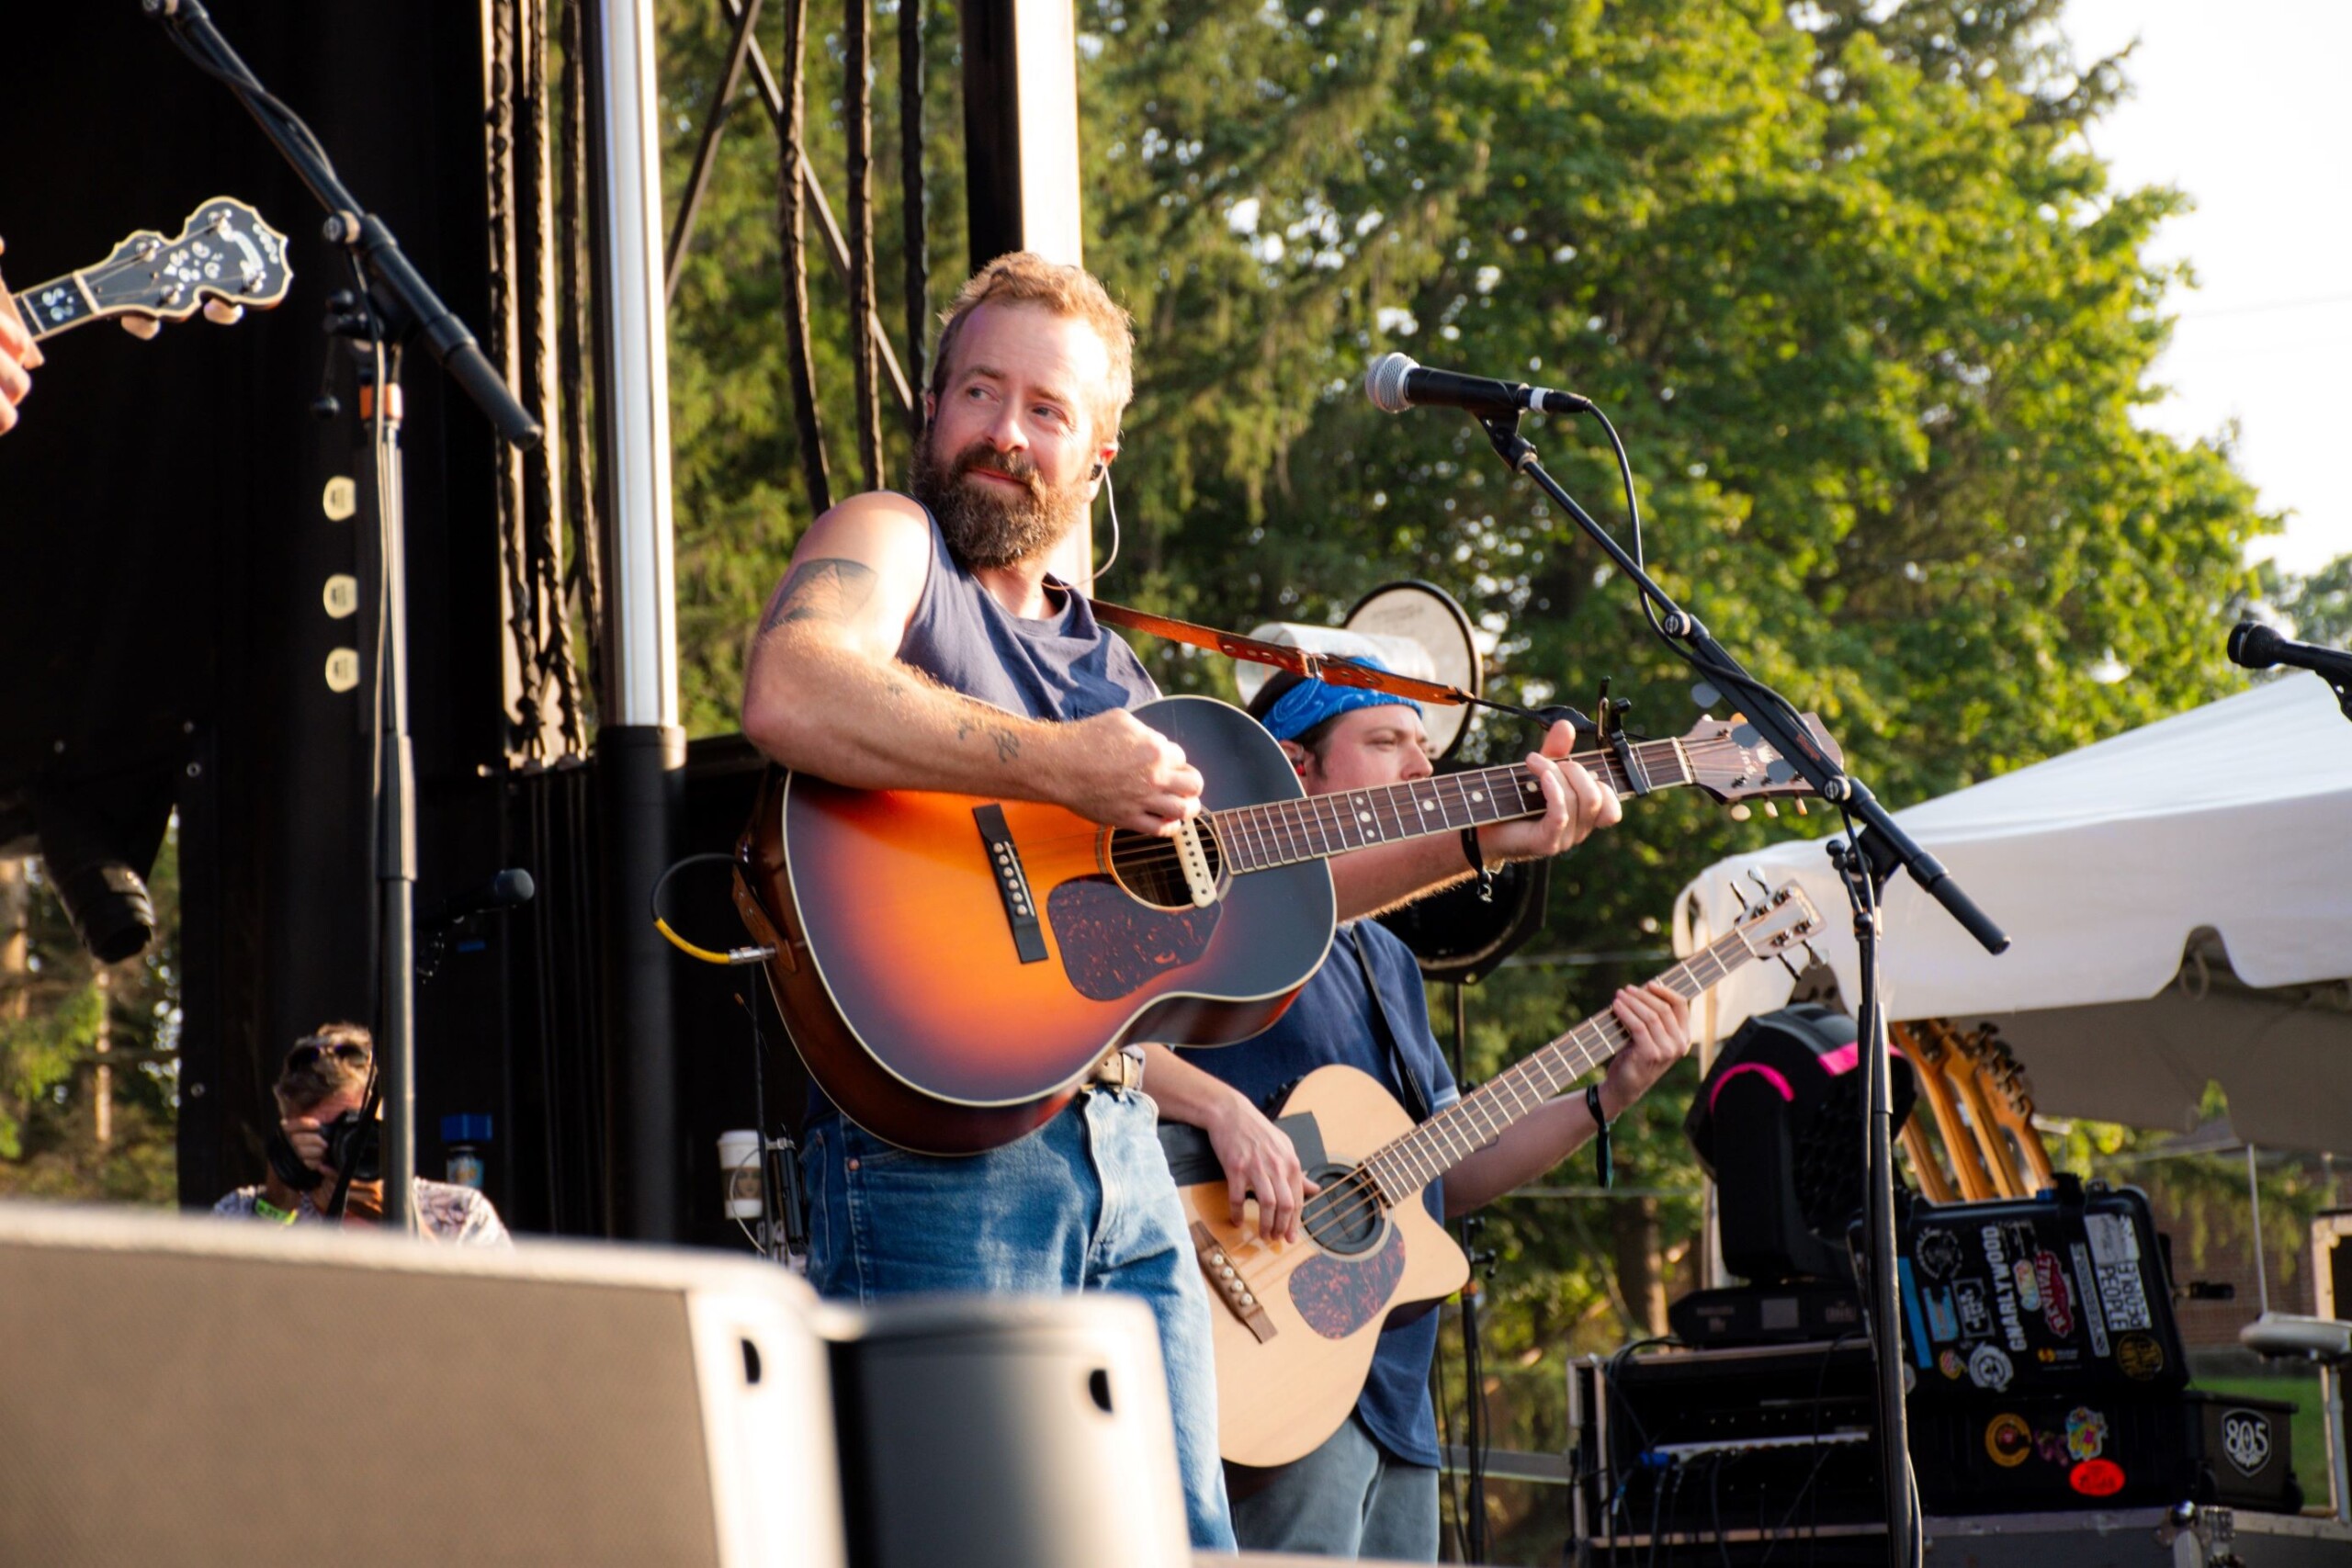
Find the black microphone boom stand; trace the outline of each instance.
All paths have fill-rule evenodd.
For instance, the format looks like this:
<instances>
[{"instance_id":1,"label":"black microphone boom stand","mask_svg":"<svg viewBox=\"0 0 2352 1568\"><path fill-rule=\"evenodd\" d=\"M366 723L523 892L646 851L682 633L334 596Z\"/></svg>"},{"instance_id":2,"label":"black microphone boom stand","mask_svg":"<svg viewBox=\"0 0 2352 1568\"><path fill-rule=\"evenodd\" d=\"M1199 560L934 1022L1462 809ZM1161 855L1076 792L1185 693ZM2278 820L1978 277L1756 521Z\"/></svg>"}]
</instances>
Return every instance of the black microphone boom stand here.
<instances>
[{"instance_id":1,"label":"black microphone boom stand","mask_svg":"<svg viewBox=\"0 0 2352 1568\"><path fill-rule=\"evenodd\" d=\"M215 27L199 0L141 0L142 8L191 62L231 90L328 213L323 237L345 247L365 293L333 326L358 342L370 369L360 409L371 433L378 606L375 800L378 980L376 1053L386 1111L383 1168L386 1223L413 1233L418 1223L412 1193L415 1161L413 993L416 849L414 764L408 723L405 529L399 443L399 350L410 340L420 341L490 419L499 434L521 448L537 442L541 428L513 395L471 336L407 259L389 227L345 188L324 150L301 119L266 89Z\"/></svg>"},{"instance_id":2,"label":"black microphone boom stand","mask_svg":"<svg viewBox=\"0 0 2352 1568\"><path fill-rule=\"evenodd\" d=\"M1634 557L1547 473L1512 413L1477 418L1496 450L1510 469L1530 479L1592 538L1644 596L1645 612L1671 648L1719 692L1737 699L1748 721L1815 792L1842 811L1849 841L1831 848L1855 908L1862 995L1857 1001L1867 1063L1868 1134L1866 1298L1870 1303L1889 1562L1898 1568L1916 1560L1922 1548L1908 1454L1894 1235L1890 1087L1879 965L1879 892L1896 869L1905 870L1991 953L2007 950L2009 938L1967 897L1940 863L1910 838L1864 784L1830 761L1784 698L1747 672L1696 618L1673 602Z\"/></svg>"}]
</instances>

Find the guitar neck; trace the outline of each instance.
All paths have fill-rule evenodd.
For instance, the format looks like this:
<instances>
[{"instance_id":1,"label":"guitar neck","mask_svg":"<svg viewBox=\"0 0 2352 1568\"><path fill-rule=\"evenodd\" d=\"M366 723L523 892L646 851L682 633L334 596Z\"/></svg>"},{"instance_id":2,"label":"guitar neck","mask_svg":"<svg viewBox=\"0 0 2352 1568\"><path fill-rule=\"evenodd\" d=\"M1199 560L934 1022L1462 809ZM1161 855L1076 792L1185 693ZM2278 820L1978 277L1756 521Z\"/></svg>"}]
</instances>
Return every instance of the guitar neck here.
<instances>
[{"instance_id":1,"label":"guitar neck","mask_svg":"<svg viewBox=\"0 0 2352 1568\"><path fill-rule=\"evenodd\" d=\"M100 307L81 273L72 273L14 293L13 303L30 337L37 343L107 313Z\"/></svg>"},{"instance_id":2,"label":"guitar neck","mask_svg":"<svg viewBox=\"0 0 2352 1568\"><path fill-rule=\"evenodd\" d=\"M1546 807L1540 784L1524 762L1429 777L1399 784L1218 810L1208 815L1227 864L1237 874L1322 859L1378 844L1541 815ZM1695 782L1695 773L1681 741L1670 739L1632 744L1634 777L1615 750L1598 748L1575 753L1573 759L1622 797Z\"/></svg>"},{"instance_id":3,"label":"guitar neck","mask_svg":"<svg viewBox=\"0 0 2352 1568\"><path fill-rule=\"evenodd\" d=\"M1405 1201L1614 1055L1630 1043L1630 1035L1612 1012L1603 1012L1588 1019L1373 1155L1357 1168L1368 1175L1384 1208ZM1661 976L1657 979L1687 999L1693 999L1755 956L1742 932L1736 931Z\"/></svg>"}]
</instances>

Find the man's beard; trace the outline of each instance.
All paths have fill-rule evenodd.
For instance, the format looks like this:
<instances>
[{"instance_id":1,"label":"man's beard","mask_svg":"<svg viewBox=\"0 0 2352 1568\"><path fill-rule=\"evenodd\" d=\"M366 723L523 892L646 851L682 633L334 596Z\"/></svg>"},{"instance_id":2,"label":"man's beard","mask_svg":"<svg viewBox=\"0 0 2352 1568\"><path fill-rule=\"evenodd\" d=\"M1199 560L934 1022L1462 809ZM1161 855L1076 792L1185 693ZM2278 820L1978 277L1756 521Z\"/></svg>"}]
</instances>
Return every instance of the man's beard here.
<instances>
[{"instance_id":1,"label":"man's beard","mask_svg":"<svg viewBox=\"0 0 2352 1568\"><path fill-rule=\"evenodd\" d=\"M1057 543L1081 513L1085 504L1084 480L1052 488L1039 479L1026 453L1001 453L981 438L950 458L941 458L927 430L917 446L911 479L912 494L932 512L956 558L970 570L1002 568L1039 555ZM1020 491L966 477L980 468L1011 478L1022 487Z\"/></svg>"}]
</instances>

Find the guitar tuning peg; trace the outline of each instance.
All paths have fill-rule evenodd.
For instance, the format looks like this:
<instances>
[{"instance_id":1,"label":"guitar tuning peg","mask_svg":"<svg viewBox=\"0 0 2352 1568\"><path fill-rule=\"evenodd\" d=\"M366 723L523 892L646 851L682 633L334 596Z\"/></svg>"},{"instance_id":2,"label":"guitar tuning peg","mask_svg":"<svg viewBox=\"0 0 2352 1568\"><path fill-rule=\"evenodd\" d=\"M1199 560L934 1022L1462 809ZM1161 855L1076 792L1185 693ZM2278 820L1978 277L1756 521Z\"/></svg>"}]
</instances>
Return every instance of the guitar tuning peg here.
<instances>
[{"instance_id":1,"label":"guitar tuning peg","mask_svg":"<svg viewBox=\"0 0 2352 1568\"><path fill-rule=\"evenodd\" d=\"M1792 800L1792 804L1796 814L1801 818L1808 815L1805 802L1801 796Z\"/></svg>"},{"instance_id":2,"label":"guitar tuning peg","mask_svg":"<svg viewBox=\"0 0 2352 1568\"><path fill-rule=\"evenodd\" d=\"M203 313L208 321L219 325L232 325L241 320L244 313L244 306L229 301L216 299L207 300L203 307Z\"/></svg>"},{"instance_id":3,"label":"guitar tuning peg","mask_svg":"<svg viewBox=\"0 0 2352 1568\"><path fill-rule=\"evenodd\" d=\"M1746 723L1744 712L1735 711L1730 716L1730 722L1735 726L1740 726Z\"/></svg>"},{"instance_id":4,"label":"guitar tuning peg","mask_svg":"<svg viewBox=\"0 0 2352 1568\"><path fill-rule=\"evenodd\" d=\"M1779 814L1776 804L1772 801L1767 800L1762 803L1762 808L1768 818L1776 819Z\"/></svg>"},{"instance_id":5,"label":"guitar tuning peg","mask_svg":"<svg viewBox=\"0 0 2352 1568\"><path fill-rule=\"evenodd\" d=\"M1729 809L1729 815L1733 820L1742 822L1749 820L1752 815L1750 807L1743 803L1733 805Z\"/></svg>"}]
</instances>

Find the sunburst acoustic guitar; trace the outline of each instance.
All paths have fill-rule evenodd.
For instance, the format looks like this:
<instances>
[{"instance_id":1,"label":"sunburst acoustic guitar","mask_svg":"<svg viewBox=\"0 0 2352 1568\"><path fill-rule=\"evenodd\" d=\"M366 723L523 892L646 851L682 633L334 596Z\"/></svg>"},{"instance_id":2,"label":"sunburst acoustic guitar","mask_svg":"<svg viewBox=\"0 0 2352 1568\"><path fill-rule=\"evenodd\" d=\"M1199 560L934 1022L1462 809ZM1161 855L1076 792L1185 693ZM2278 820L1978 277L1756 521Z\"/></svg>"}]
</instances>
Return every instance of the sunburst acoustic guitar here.
<instances>
[{"instance_id":1,"label":"sunburst acoustic guitar","mask_svg":"<svg viewBox=\"0 0 2352 1568\"><path fill-rule=\"evenodd\" d=\"M1630 1038L1611 1012L1591 1017L1419 1125L1377 1079L1351 1066L1328 1065L1301 1078L1277 1113L1320 1192L1305 1202L1297 1242L1268 1242L1256 1235L1254 1203L1238 1227L1229 1222L1228 1182L1206 1152L1172 1158L1197 1258L1210 1283L1222 1454L1227 1461L1257 1467L1287 1463L1316 1449L1347 1418L1364 1385L1380 1333L1394 1313L1453 1293L1468 1280L1467 1259L1420 1201L1425 1187L1623 1049ZM1796 950L1818 930L1818 916L1796 884L1765 896L1731 932L1658 978L1690 999L1751 960Z\"/></svg>"},{"instance_id":2,"label":"sunburst acoustic guitar","mask_svg":"<svg viewBox=\"0 0 2352 1568\"><path fill-rule=\"evenodd\" d=\"M917 1152L966 1155L1012 1142L1054 1116L1106 1049L1132 1040L1205 1045L1234 1043L1270 1026L1325 958L1336 922L1328 858L1376 844L1543 814L1541 787L1523 763L1449 773L1383 788L1307 797L1278 744L1241 711L1210 699L1179 695L1136 709L1136 718L1177 742L1204 778L1204 813L1173 840L1110 829L1046 803L922 792L852 790L804 774L772 770L737 852L736 903L755 938L776 950L765 967L781 1012L809 1073L846 1116L877 1136ZM1623 796L1688 784L1728 802L1805 794L1791 767L1743 725L1709 719L1683 737L1578 752L1575 759Z\"/></svg>"}]
</instances>

